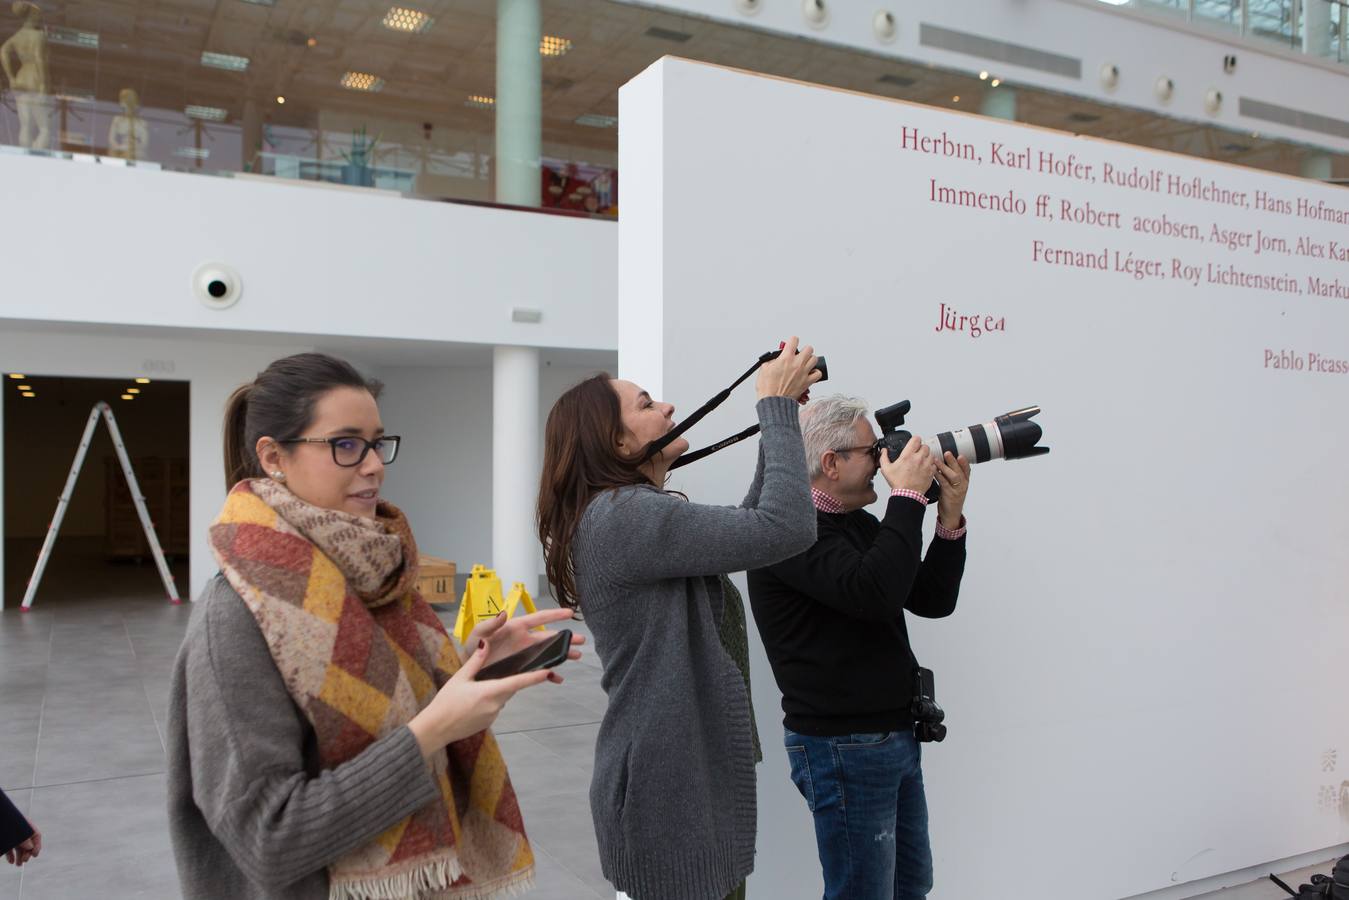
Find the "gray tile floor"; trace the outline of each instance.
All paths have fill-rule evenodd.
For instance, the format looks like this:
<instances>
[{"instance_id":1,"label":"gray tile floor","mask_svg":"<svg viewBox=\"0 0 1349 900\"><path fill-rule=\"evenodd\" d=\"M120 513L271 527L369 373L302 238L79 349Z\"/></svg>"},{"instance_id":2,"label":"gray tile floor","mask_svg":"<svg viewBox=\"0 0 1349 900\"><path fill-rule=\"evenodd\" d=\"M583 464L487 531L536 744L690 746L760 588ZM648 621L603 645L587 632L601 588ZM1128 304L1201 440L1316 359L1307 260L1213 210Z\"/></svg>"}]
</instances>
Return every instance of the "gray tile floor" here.
<instances>
[{"instance_id":1,"label":"gray tile floor","mask_svg":"<svg viewBox=\"0 0 1349 900\"><path fill-rule=\"evenodd\" d=\"M20 869L0 862L0 900L64 900L179 897L167 831L163 736L171 666L192 609L189 603L176 608L164 599L153 565L105 565L92 548L60 544L31 612L0 611L0 785L44 833L44 851L39 859ZM502 714L495 729L512 774L537 859L538 887L528 896L542 900L612 900L614 892L600 873L588 802L593 742L605 706L598 661L591 655L560 670L567 676L562 686L545 685L517 697ZM6 566L7 596L16 603L33 556L13 551ZM179 586L186 584L185 567L175 567Z\"/></svg>"},{"instance_id":2,"label":"gray tile floor","mask_svg":"<svg viewBox=\"0 0 1349 900\"><path fill-rule=\"evenodd\" d=\"M69 541L60 546L33 610L23 615L13 608L0 612L0 785L44 832L43 856L21 870L0 862L0 900L121 900L126 897L168 900L179 896L166 826L163 734L171 666L191 611L190 605L175 607L163 599L153 566L106 566L94 550ZM606 700L599 686L600 665L593 654L564 668L565 685L546 685L517 697L500 716L495 730L509 765L538 861L538 885L531 900L612 900L614 892L600 873L587 800L594 744ZM1267 880L1206 895L1211 900L1274 900L1285 895ZM33 551L23 550L7 559L7 596L20 597ZM1294 886L1325 865L1285 876ZM177 567L178 584L186 584L186 571Z\"/></svg>"}]
</instances>

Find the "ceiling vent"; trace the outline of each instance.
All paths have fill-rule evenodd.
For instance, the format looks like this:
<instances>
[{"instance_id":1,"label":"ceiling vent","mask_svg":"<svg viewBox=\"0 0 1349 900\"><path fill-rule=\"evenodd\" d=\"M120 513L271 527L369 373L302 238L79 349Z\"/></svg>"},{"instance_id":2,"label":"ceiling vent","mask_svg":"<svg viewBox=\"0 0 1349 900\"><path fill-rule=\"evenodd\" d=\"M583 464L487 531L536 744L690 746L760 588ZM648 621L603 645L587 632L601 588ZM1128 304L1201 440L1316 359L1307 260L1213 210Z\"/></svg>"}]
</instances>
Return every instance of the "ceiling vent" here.
<instances>
[{"instance_id":1,"label":"ceiling vent","mask_svg":"<svg viewBox=\"0 0 1349 900\"><path fill-rule=\"evenodd\" d=\"M984 61L994 61L1080 80L1082 65L1080 59L1052 53L1034 48L992 39L968 33L922 23L920 27L920 45L978 57Z\"/></svg>"}]
</instances>

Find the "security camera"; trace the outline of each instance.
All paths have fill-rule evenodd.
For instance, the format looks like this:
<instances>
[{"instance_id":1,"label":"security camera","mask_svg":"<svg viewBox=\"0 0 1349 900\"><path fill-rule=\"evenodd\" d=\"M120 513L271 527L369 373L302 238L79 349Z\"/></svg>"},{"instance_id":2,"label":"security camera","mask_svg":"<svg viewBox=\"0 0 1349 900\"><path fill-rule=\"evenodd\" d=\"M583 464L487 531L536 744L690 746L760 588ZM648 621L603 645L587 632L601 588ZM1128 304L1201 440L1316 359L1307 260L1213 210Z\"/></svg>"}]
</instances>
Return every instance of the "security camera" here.
<instances>
[{"instance_id":1,"label":"security camera","mask_svg":"<svg viewBox=\"0 0 1349 900\"><path fill-rule=\"evenodd\" d=\"M1233 73L1237 67L1237 57L1234 55L1225 55L1223 59L1223 71L1229 74Z\"/></svg>"},{"instance_id":2,"label":"security camera","mask_svg":"<svg viewBox=\"0 0 1349 900\"><path fill-rule=\"evenodd\" d=\"M1165 76L1158 78L1155 84L1155 93L1159 100L1166 101L1172 98L1174 90L1174 83L1172 79Z\"/></svg>"},{"instance_id":3,"label":"security camera","mask_svg":"<svg viewBox=\"0 0 1349 900\"><path fill-rule=\"evenodd\" d=\"M884 43L889 43L895 39L898 29L897 20L893 13L887 10L879 10L873 18L873 30L877 38Z\"/></svg>"},{"instance_id":4,"label":"security camera","mask_svg":"<svg viewBox=\"0 0 1349 900\"><path fill-rule=\"evenodd\" d=\"M1107 88L1114 88L1118 83L1120 72L1118 65L1107 63L1102 65L1100 72L1100 79L1103 86Z\"/></svg>"},{"instance_id":5,"label":"security camera","mask_svg":"<svg viewBox=\"0 0 1349 900\"><path fill-rule=\"evenodd\" d=\"M1222 93L1218 89L1211 88L1205 93L1204 103L1206 110L1211 113L1217 113L1221 107L1223 99Z\"/></svg>"},{"instance_id":6,"label":"security camera","mask_svg":"<svg viewBox=\"0 0 1349 900\"><path fill-rule=\"evenodd\" d=\"M238 301L242 292L242 281L236 270L229 266L218 263L207 263L198 268L192 278L193 291L200 302L209 308L218 310L230 307Z\"/></svg>"},{"instance_id":7,"label":"security camera","mask_svg":"<svg viewBox=\"0 0 1349 900\"><path fill-rule=\"evenodd\" d=\"M816 28L823 28L828 24L829 12L825 0L802 0L802 13L808 24Z\"/></svg>"}]
</instances>

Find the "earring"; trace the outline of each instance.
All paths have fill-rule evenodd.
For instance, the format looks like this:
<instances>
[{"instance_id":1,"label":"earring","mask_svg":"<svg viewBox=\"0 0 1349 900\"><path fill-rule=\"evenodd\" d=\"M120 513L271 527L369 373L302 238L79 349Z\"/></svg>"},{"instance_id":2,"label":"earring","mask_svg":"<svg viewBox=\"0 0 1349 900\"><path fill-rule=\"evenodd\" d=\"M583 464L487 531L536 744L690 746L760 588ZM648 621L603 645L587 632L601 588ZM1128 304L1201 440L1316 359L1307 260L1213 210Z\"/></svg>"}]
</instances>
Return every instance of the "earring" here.
<instances>
[{"instance_id":1,"label":"earring","mask_svg":"<svg viewBox=\"0 0 1349 900\"><path fill-rule=\"evenodd\" d=\"M284 482L286 478L284 472L278 470L271 473L273 479L279 482Z\"/></svg>"}]
</instances>

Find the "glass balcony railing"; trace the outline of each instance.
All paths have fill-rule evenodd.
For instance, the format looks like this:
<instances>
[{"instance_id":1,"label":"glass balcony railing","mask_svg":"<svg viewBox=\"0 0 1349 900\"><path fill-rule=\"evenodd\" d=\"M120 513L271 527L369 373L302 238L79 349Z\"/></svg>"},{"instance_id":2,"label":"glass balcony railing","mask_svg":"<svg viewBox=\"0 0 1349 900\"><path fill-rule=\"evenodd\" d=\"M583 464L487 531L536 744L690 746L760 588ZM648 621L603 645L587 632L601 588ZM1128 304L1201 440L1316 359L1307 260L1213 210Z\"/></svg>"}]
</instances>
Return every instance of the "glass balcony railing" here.
<instances>
[{"instance_id":1,"label":"glass balcony railing","mask_svg":"<svg viewBox=\"0 0 1349 900\"><path fill-rule=\"evenodd\" d=\"M1146 11L1181 16L1193 22L1229 30L1249 39L1280 44L1294 51L1342 63L1349 63L1349 34L1345 31L1349 20L1349 9L1344 0L1213 0L1104 0L1112 5L1133 7Z\"/></svg>"},{"instance_id":2,"label":"glass balcony railing","mask_svg":"<svg viewBox=\"0 0 1349 900\"><path fill-rule=\"evenodd\" d=\"M937 106L978 110L994 91L1015 91L1019 121L1183 152L1206 152L1233 162L1295 172L1301 148L1254 134L1228 132L1205 124L1172 122L1157 129L1155 115L1005 82L972 59L966 72L612 0L541 0L538 46L506 48L521 65L498 72L497 0L343 0L322 4L290 0L122 0L118 3L33 3L0 4L0 149L92 155L147 166L215 174L234 173L398 191L413 196L532 206L582 215L616 216L620 205L617 165L617 98L619 87L666 54ZM1124 0L1132 8L1187 18L1339 60L1345 53L1346 7L1332 0ZM520 128L506 110L524 81L535 95L532 127ZM511 171L512 196L498 194L497 184Z\"/></svg>"}]
</instances>

